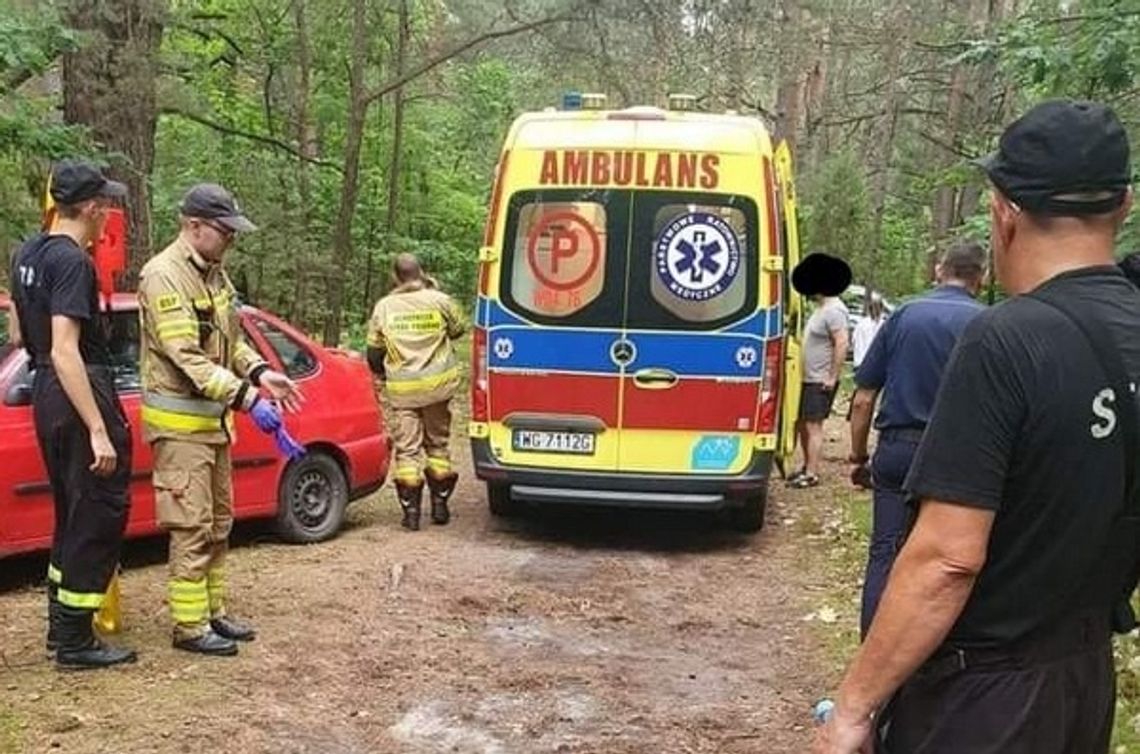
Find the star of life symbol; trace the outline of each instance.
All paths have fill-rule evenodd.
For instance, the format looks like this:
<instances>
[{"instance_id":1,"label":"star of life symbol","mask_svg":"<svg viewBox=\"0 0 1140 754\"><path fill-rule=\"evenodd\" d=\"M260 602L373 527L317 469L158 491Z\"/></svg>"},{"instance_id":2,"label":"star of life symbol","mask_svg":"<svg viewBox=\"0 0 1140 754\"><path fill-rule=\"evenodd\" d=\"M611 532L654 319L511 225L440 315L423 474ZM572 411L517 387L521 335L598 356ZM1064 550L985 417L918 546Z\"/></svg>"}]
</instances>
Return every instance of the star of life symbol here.
<instances>
[{"instance_id":1,"label":"star of life symbol","mask_svg":"<svg viewBox=\"0 0 1140 754\"><path fill-rule=\"evenodd\" d=\"M757 359L757 350L751 346L742 346L736 350L735 359L738 366L743 369L749 368L755 364Z\"/></svg>"},{"instance_id":2,"label":"star of life symbol","mask_svg":"<svg viewBox=\"0 0 1140 754\"><path fill-rule=\"evenodd\" d=\"M495 353L501 360L508 360L513 354L513 343L511 339L506 337L500 337L495 340L493 345Z\"/></svg>"},{"instance_id":3,"label":"star of life symbol","mask_svg":"<svg viewBox=\"0 0 1140 754\"><path fill-rule=\"evenodd\" d=\"M700 301L711 299L727 290L739 272L740 260L739 241L734 231L721 217L705 212L694 212L677 218L662 231L655 242L655 263L659 277L674 295L685 300Z\"/></svg>"}]
</instances>

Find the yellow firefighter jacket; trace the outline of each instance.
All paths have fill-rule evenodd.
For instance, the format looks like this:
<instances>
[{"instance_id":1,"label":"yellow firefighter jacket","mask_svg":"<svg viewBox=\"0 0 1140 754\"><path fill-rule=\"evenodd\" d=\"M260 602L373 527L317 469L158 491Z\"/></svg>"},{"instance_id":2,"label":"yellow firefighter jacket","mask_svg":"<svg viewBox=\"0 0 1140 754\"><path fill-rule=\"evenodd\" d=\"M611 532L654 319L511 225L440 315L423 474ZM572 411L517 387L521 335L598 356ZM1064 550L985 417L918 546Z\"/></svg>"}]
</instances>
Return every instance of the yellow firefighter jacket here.
<instances>
[{"instance_id":1,"label":"yellow firefighter jacket","mask_svg":"<svg viewBox=\"0 0 1140 754\"><path fill-rule=\"evenodd\" d=\"M146 442L168 438L212 444L227 443L234 439L232 409L248 410L258 394L247 378L266 367L263 358L243 339L235 290L221 266L208 263L180 238L145 264L140 275L139 292L141 339L142 418Z\"/></svg>"},{"instance_id":2,"label":"yellow firefighter jacket","mask_svg":"<svg viewBox=\"0 0 1140 754\"><path fill-rule=\"evenodd\" d=\"M370 319L367 336L367 347L383 350L388 398L393 408L419 408L450 399L459 388L461 373L450 341L463 335L466 329L464 317L458 306L449 296L424 281L412 281L398 287L376 304Z\"/></svg>"}]
</instances>

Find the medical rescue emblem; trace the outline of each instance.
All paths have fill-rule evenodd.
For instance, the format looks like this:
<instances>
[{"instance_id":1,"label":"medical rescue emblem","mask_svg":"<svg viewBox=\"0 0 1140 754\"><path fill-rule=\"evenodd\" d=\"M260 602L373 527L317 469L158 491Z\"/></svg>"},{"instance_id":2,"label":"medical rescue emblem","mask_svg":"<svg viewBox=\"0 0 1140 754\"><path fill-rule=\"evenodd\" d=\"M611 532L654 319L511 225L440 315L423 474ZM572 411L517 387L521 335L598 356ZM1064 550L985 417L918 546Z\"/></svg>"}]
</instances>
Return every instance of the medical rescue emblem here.
<instances>
[{"instance_id":1,"label":"medical rescue emblem","mask_svg":"<svg viewBox=\"0 0 1140 754\"><path fill-rule=\"evenodd\" d=\"M740 264L740 246L738 238L727 222L713 214L702 212L695 212L678 217L661 231L654 244L655 264L660 281L677 297L689 301L704 301L720 295L729 288L739 272Z\"/></svg>"}]
</instances>

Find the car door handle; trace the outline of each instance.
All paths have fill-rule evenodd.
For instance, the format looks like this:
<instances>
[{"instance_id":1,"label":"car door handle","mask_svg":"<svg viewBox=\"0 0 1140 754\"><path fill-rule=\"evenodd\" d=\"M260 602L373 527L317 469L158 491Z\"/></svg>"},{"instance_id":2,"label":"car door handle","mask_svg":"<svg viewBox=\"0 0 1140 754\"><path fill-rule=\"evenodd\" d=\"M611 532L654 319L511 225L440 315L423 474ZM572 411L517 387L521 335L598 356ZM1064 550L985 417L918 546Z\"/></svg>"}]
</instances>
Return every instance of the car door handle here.
<instances>
[{"instance_id":1,"label":"car door handle","mask_svg":"<svg viewBox=\"0 0 1140 754\"><path fill-rule=\"evenodd\" d=\"M667 389L676 385L679 380L678 375L670 370L654 368L638 370L634 375L634 382L636 386L645 389Z\"/></svg>"}]
</instances>

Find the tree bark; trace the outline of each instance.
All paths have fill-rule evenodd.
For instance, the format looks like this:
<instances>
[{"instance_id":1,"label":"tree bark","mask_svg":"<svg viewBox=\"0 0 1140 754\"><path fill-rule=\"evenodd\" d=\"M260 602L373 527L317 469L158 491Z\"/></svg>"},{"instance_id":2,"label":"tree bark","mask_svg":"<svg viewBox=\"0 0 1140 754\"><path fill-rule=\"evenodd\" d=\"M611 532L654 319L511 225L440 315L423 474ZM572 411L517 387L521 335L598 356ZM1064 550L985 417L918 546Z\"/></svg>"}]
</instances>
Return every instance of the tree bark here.
<instances>
[{"instance_id":1,"label":"tree bark","mask_svg":"<svg viewBox=\"0 0 1140 754\"><path fill-rule=\"evenodd\" d=\"M324 329L324 345L333 347L339 343L343 314L345 277L352 251L352 228L359 191L359 165L369 100L365 88L365 73L368 55L369 30L365 0L354 0L352 7L352 41L349 64L349 109L344 158L344 173L333 235L332 265L329 271L329 310Z\"/></svg>"},{"instance_id":2,"label":"tree bark","mask_svg":"<svg viewBox=\"0 0 1140 754\"><path fill-rule=\"evenodd\" d=\"M791 43L782 51L779 69L779 81L775 111L776 115L775 134L777 138L786 141L794 154L796 150L799 128L803 113L803 103L805 87L805 77L801 68L800 44ZM781 7L780 30L782 39L797 40L802 28L803 11L796 0L783 0Z\"/></svg>"},{"instance_id":3,"label":"tree bark","mask_svg":"<svg viewBox=\"0 0 1140 754\"><path fill-rule=\"evenodd\" d=\"M312 235L313 207L309 162L319 158L316 127L311 120L309 106L311 83L312 58L305 0L293 0L293 11L296 39L298 73L297 90L295 94L295 133L298 146L297 177L299 195L301 203L301 244L298 250L300 263L294 277L293 297L290 304L292 317L297 321L304 321L309 252Z\"/></svg>"},{"instance_id":4,"label":"tree bark","mask_svg":"<svg viewBox=\"0 0 1140 754\"><path fill-rule=\"evenodd\" d=\"M399 216L401 161L403 142L405 100L404 87L399 87L394 94L393 121L393 133L387 185L387 202L384 247L386 257L392 253L392 242ZM398 0L398 23L396 53L394 68L397 77L402 77L405 71L407 47L410 36L410 14L407 0ZM371 305L373 298L372 286L374 258L370 251L368 258L365 292L365 308Z\"/></svg>"},{"instance_id":5,"label":"tree bark","mask_svg":"<svg viewBox=\"0 0 1140 754\"><path fill-rule=\"evenodd\" d=\"M891 176L900 110L900 73L902 58L901 50L905 47L908 29L904 28L905 21L899 16L894 16L889 25L902 38L890 41L886 46L886 76L888 81L884 106L884 117L875 140L871 185L872 222L869 241L868 285L873 286L875 282L875 272L878 267L876 258L881 246L882 228L886 207L886 201L891 182Z\"/></svg>"},{"instance_id":6,"label":"tree bark","mask_svg":"<svg viewBox=\"0 0 1140 754\"><path fill-rule=\"evenodd\" d=\"M128 278L133 278L152 248L149 178L153 167L157 118L156 86L157 56L166 16L166 0L66 0L63 10L65 22L81 35L81 46L65 55L63 68L64 118L67 123L84 125L111 158L110 174L128 186Z\"/></svg>"}]
</instances>

